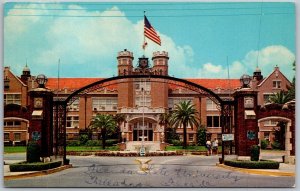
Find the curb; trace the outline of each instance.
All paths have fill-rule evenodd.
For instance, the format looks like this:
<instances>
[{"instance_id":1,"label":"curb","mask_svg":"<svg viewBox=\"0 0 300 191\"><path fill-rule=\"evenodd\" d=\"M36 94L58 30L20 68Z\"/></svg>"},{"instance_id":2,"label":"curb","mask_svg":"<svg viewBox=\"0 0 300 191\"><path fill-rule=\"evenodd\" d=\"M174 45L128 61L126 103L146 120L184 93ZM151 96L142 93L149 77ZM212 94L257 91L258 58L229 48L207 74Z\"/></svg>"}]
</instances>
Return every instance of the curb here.
<instances>
[{"instance_id":1,"label":"curb","mask_svg":"<svg viewBox=\"0 0 300 191\"><path fill-rule=\"evenodd\" d=\"M217 163L216 166L230 170L237 171L250 174L266 175L269 176L288 176L290 177L295 176L295 173L291 172L283 172L271 171L267 171L255 169L250 169L240 168L229 166L222 164Z\"/></svg>"},{"instance_id":2,"label":"curb","mask_svg":"<svg viewBox=\"0 0 300 191\"><path fill-rule=\"evenodd\" d=\"M29 173L20 174L16 175L12 175L4 176L4 180L12 180L14 179L25 178L39 176L46 175L54 173L70 168L72 168L72 164L68 164L70 165L66 165L59 167L51 169L45 170Z\"/></svg>"}]
</instances>

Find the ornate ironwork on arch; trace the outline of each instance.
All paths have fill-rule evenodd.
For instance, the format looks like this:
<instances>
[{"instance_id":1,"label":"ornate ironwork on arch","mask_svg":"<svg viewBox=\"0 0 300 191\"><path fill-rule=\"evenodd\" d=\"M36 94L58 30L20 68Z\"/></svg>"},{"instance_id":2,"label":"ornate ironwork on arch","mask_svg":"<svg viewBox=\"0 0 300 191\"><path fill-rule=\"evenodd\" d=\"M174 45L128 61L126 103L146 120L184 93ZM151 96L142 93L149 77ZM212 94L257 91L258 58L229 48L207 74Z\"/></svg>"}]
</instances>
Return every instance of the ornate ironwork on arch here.
<instances>
[{"instance_id":1,"label":"ornate ironwork on arch","mask_svg":"<svg viewBox=\"0 0 300 191\"><path fill-rule=\"evenodd\" d=\"M110 78L103 79L88 85L77 90L70 95L68 97L66 100L64 100L67 104L73 102L79 96L108 86L121 83L127 83L126 79L148 79L152 82L159 82L173 84L182 87L186 88L209 97L210 98L216 103L221 105L223 101L219 96L212 91L198 84L191 82L187 80L173 77L169 76L155 75L127 75L123 76L118 76Z\"/></svg>"},{"instance_id":2,"label":"ornate ironwork on arch","mask_svg":"<svg viewBox=\"0 0 300 191\"><path fill-rule=\"evenodd\" d=\"M90 84L75 91L71 94L65 99L60 99L54 100L54 109L53 107L54 115L54 136L55 154L64 157L64 162L66 159L66 120L67 106L72 104L75 100L82 96L99 89L102 89L108 86L123 83L127 83L133 79L146 79L151 82L162 83L166 83L174 85L177 87L180 87L188 89L205 96L209 98L217 104L220 110L221 118L222 133L226 132L231 133L232 115L232 111L233 101L229 100L225 100L221 99L218 95L209 89L204 87L200 85L187 80L173 77L169 76L157 75L145 75L130 75L118 76L110 78L103 79Z\"/></svg>"}]
</instances>

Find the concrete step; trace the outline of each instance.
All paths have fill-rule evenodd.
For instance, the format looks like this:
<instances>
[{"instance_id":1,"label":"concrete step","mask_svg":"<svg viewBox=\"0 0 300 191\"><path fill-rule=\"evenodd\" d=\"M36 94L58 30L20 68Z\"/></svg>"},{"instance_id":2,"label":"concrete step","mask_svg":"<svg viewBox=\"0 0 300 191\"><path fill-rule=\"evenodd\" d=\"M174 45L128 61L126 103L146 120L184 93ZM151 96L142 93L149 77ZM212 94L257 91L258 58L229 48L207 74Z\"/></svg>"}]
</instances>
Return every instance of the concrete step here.
<instances>
[{"instance_id":1,"label":"concrete step","mask_svg":"<svg viewBox=\"0 0 300 191\"><path fill-rule=\"evenodd\" d=\"M144 142L144 146L146 150L147 151L145 152L156 151L160 150L160 142L146 141ZM129 141L131 142L126 142L126 150L129 151L139 151L143 143L140 141Z\"/></svg>"}]
</instances>

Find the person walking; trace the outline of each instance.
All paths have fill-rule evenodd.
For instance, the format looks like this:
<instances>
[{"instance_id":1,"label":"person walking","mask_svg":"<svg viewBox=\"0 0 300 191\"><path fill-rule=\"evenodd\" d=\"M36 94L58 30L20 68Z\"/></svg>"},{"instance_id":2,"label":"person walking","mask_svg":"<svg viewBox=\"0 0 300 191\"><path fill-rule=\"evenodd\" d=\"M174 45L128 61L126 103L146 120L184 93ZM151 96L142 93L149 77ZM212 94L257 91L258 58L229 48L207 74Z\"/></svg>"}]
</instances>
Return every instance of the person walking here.
<instances>
[{"instance_id":1,"label":"person walking","mask_svg":"<svg viewBox=\"0 0 300 191\"><path fill-rule=\"evenodd\" d=\"M211 145L211 141L209 140L207 140L206 144L207 152L207 156L212 155Z\"/></svg>"},{"instance_id":2,"label":"person walking","mask_svg":"<svg viewBox=\"0 0 300 191\"><path fill-rule=\"evenodd\" d=\"M215 138L214 142L213 140L213 151L215 151L217 156L218 154L218 139Z\"/></svg>"}]
</instances>

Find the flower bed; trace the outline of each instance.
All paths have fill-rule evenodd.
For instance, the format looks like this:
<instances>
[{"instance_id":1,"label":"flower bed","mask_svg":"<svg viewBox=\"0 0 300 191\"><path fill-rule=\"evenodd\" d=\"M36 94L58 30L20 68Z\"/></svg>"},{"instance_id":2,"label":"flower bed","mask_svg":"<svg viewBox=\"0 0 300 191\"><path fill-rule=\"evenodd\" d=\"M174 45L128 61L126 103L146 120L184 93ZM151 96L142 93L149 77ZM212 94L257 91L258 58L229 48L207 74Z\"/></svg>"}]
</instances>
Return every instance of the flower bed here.
<instances>
[{"instance_id":1,"label":"flower bed","mask_svg":"<svg viewBox=\"0 0 300 191\"><path fill-rule=\"evenodd\" d=\"M127 157L135 157L139 156L139 153L137 152L114 152L106 151L88 152L83 152L73 151L69 151L68 150L67 155L80 156L88 156L92 155L99 156L110 156ZM163 152L157 151L159 152L149 152L145 153L145 156L172 156L183 155L183 151L169 152L161 151Z\"/></svg>"}]
</instances>

